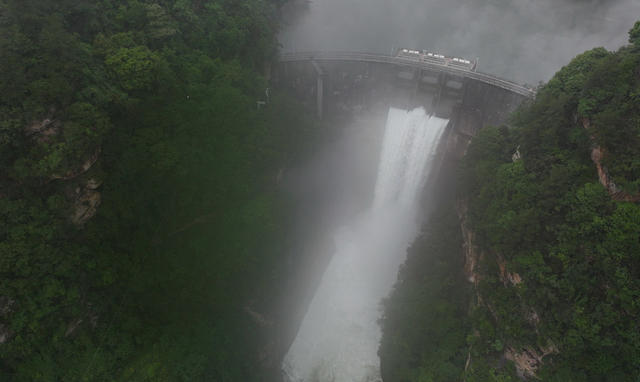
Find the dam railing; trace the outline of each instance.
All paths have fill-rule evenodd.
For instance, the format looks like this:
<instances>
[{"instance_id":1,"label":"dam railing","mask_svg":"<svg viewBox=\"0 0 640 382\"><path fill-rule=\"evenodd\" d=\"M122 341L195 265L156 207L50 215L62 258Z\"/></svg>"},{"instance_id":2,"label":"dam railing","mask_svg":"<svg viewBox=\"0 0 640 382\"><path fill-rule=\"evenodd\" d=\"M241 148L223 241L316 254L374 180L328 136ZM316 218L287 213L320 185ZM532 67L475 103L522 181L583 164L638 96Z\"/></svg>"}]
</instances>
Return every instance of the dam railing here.
<instances>
[{"instance_id":1,"label":"dam railing","mask_svg":"<svg viewBox=\"0 0 640 382\"><path fill-rule=\"evenodd\" d=\"M280 62L323 61L363 62L388 64L441 72L478 81L510 91L526 97L533 98L536 92L531 88L485 73L473 71L465 68L448 65L425 57L425 59L393 56L382 54L359 52L333 51L311 51L307 52L295 52L281 53L279 58Z\"/></svg>"}]
</instances>

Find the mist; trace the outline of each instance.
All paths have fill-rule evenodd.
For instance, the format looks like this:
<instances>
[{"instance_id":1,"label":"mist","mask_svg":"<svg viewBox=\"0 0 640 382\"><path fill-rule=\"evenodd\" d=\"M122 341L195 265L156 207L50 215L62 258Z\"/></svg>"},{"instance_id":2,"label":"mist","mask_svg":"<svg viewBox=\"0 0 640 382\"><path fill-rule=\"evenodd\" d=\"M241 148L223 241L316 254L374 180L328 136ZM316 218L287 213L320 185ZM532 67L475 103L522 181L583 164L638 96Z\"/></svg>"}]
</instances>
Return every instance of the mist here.
<instances>
[{"instance_id":1,"label":"mist","mask_svg":"<svg viewBox=\"0 0 640 382\"><path fill-rule=\"evenodd\" d=\"M332 234L335 250L310 303L296 336L284 360L283 368L286 382L316 381L381 381L377 352L381 334L378 322L381 316L380 302L390 292L400 265L405 259L406 250L417 234L419 226L420 196L424 183L437 160L437 149L448 120L430 116L422 107L411 111L389 108L377 173L374 198L369 208L354 219L334 227Z\"/></svg>"},{"instance_id":2,"label":"mist","mask_svg":"<svg viewBox=\"0 0 640 382\"><path fill-rule=\"evenodd\" d=\"M603 1L585 0L381 0L313 0L305 3L298 2L297 9L304 9L289 16L279 38L283 51L340 50L390 53L401 47L424 49L467 58L479 58L479 70L522 83L536 84L541 81L546 81L575 55L599 45L611 50L627 43L627 33L640 14L640 2L633 0Z\"/></svg>"},{"instance_id":3,"label":"mist","mask_svg":"<svg viewBox=\"0 0 640 382\"><path fill-rule=\"evenodd\" d=\"M423 77L405 76L369 63L321 62L326 80L315 85L316 70L302 70L303 62L290 64L287 76L294 91L312 105L326 93L324 110L349 110L353 119L335 134L334 141L326 145L308 161L288 170L284 176L283 188L297 205L296 244L290 252L290 269L297 275L292 283L289 316L284 345L290 345L281 362L285 382L330 381L381 381L384 375L379 350L382 334L379 324L384 316L381 303L391 292L408 249L421 230L423 209L427 209L435 180L428 175L437 171L437 146L445 147L452 158L465 134L440 141L445 127L456 134L480 128L494 118L491 123L499 123L524 99L507 96L498 89L465 88L464 92L454 92L445 79L437 91L426 85ZM298 0L283 8L284 26L279 35L282 52L341 51L393 54L400 48L423 49L446 55L478 60L478 71L529 85L547 81L576 55L599 46L614 50L627 43L629 30L640 13L640 3L636 0L603 1L551 0ZM326 113L330 125L339 116ZM338 107L349 93L352 102ZM323 92L316 93L317 86L323 86ZM479 99L496 101L492 105Z\"/></svg>"}]
</instances>

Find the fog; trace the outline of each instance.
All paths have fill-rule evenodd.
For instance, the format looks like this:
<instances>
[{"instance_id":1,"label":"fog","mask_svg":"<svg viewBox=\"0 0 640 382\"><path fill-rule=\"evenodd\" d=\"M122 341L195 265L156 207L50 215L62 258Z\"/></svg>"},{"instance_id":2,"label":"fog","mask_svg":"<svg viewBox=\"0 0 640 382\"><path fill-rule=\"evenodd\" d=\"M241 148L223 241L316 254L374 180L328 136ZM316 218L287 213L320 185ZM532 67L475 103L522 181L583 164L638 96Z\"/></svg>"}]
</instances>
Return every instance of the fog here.
<instances>
[{"instance_id":1,"label":"fog","mask_svg":"<svg viewBox=\"0 0 640 382\"><path fill-rule=\"evenodd\" d=\"M381 316L380 301L390 292L400 265L405 260L406 250L417 234L421 217L419 211L421 189L437 162L437 149L448 120L429 116L423 107L411 111L389 108L382 148L379 156L374 197L367 210L344 224L336 225L332 233L335 249L283 364L286 382L319 381L351 382L356 381L381 381L377 351L381 333L378 322Z\"/></svg>"},{"instance_id":2,"label":"fog","mask_svg":"<svg viewBox=\"0 0 640 382\"><path fill-rule=\"evenodd\" d=\"M423 209L418 201L426 196L422 186L435 159L419 158L418 153L427 153L439 145L440 135L436 134L419 145L421 136L444 127L447 122L435 123L429 110L405 108L401 113L392 107L401 95L391 91L391 99L352 109L354 119L332 134L333 138L306 161L284 171L281 186L296 206L295 226L291 234L295 242L290 251L289 268L294 275L287 289L283 313L288 316L283 343L288 349L282 365L286 381L380 381L377 349L381 334L377 322L381 315L379 303L389 292L406 251L420 226L420 219L404 212ZM577 54L600 45L613 50L626 43L629 30L640 15L640 0L596 1L560 0L314 0L298 0L284 8L285 25L279 37L283 52L324 50L360 51L391 54L398 48L424 49L448 55L480 60L478 70L523 83L534 84L545 81ZM387 195L394 203L379 203ZM418 103L414 93L405 97ZM415 120L399 116L415 114ZM400 203L406 193L409 203ZM408 90L399 85L398 92Z\"/></svg>"},{"instance_id":3,"label":"fog","mask_svg":"<svg viewBox=\"0 0 640 382\"><path fill-rule=\"evenodd\" d=\"M306 2L299 0L294 12L290 9L284 14L287 22L279 38L284 51L341 50L389 53L400 47L431 50L445 54L479 59L479 70L523 83L535 84L547 80L574 56L599 45L613 50L627 42L627 32L640 16L640 0L613 0L607 1L585 0L313 0Z\"/></svg>"}]
</instances>

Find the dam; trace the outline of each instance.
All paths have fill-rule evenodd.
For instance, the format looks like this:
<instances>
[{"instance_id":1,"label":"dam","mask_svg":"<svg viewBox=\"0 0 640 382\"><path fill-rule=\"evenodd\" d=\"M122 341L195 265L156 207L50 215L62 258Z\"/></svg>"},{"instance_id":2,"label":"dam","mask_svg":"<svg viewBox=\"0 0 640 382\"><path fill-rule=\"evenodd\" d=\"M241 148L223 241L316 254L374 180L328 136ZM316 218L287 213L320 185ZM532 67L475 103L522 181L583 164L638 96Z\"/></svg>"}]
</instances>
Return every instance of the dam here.
<instances>
[{"instance_id":1,"label":"dam","mask_svg":"<svg viewBox=\"0 0 640 382\"><path fill-rule=\"evenodd\" d=\"M451 120L447 129L448 143L457 145L459 150L464 150L470 139L482 126L506 124L509 116L519 105L535 98L535 89L488 74L456 67L397 56L358 52L289 52L280 54L278 63L271 71L272 80L277 86L287 89L314 108L318 118L333 117L361 110L370 110L381 105L390 106L399 106L403 108L424 107L431 115Z\"/></svg>"},{"instance_id":2,"label":"dam","mask_svg":"<svg viewBox=\"0 0 640 382\"><path fill-rule=\"evenodd\" d=\"M419 232L424 194L445 155L461 158L471 138L484 125L506 123L511 112L535 95L529 88L476 72L400 58L364 54L308 53L284 56L273 74L272 80L290 91L321 119L333 119L375 115L385 121L380 140L376 175L369 206L329 233L334 246L330 259L308 301L306 310L283 358L282 370L284 382L382 382L377 352L381 335L378 322L382 314L381 301L390 293L407 250Z\"/></svg>"}]
</instances>

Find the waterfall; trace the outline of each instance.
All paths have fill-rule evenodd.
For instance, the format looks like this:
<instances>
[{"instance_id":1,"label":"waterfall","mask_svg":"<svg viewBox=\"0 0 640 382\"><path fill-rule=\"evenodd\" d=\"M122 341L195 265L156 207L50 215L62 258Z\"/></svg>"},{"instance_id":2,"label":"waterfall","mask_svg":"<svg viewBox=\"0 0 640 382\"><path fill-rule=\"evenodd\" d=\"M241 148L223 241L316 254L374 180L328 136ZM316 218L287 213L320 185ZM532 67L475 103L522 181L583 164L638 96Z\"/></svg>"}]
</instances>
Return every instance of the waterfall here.
<instances>
[{"instance_id":1,"label":"waterfall","mask_svg":"<svg viewBox=\"0 0 640 382\"><path fill-rule=\"evenodd\" d=\"M380 302L390 291L397 276L398 267L405 261L407 248L417 234L418 224L416 213L420 194L433 163L440 138L447 124L447 120L427 115L423 108L407 111L390 107L386 124L372 207L352 223L338 229L334 236L336 251L324 273L295 339L284 359L283 370L286 382L368 382L381 381L379 358L377 354L381 333L378 321L381 316Z\"/></svg>"}]
</instances>

